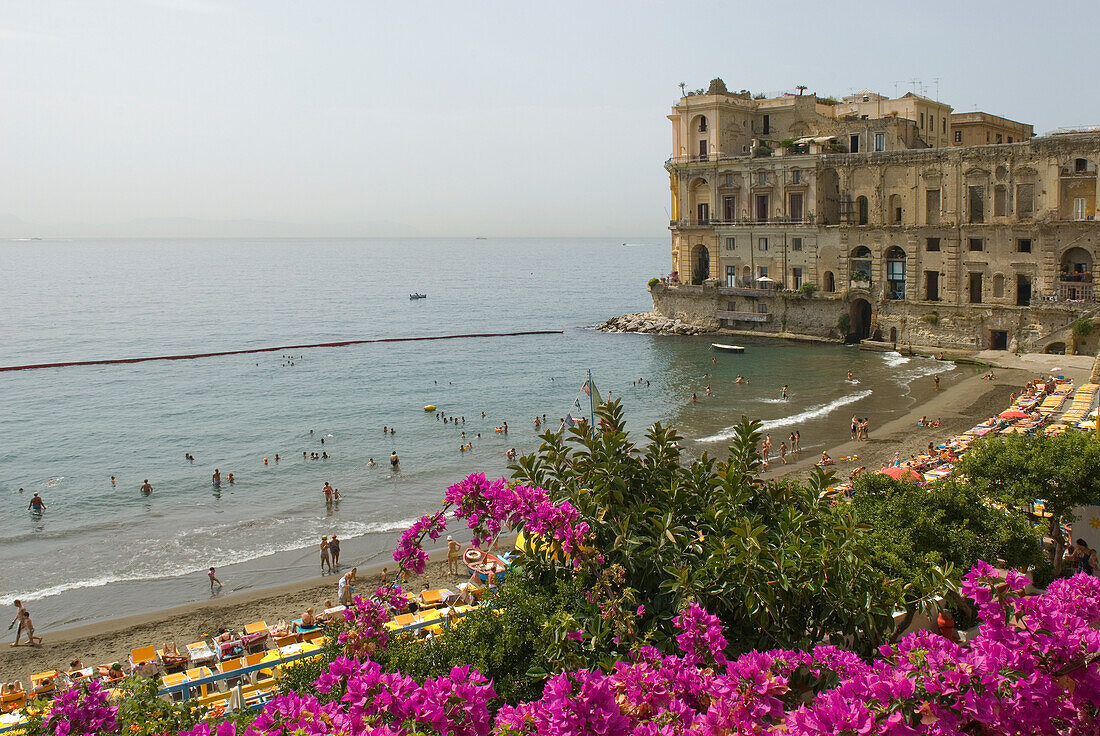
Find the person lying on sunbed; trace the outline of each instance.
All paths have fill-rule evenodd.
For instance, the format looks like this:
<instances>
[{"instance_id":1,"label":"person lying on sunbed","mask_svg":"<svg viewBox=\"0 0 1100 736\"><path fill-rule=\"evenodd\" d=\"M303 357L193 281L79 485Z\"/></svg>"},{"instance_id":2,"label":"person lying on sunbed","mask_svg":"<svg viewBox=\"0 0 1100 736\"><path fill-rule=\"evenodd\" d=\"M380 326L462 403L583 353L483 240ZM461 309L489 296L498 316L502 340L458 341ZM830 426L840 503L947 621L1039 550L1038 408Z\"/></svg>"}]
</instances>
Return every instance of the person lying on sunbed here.
<instances>
[{"instance_id":1,"label":"person lying on sunbed","mask_svg":"<svg viewBox=\"0 0 1100 736\"><path fill-rule=\"evenodd\" d=\"M301 616L301 626L299 630L303 628L315 628L317 625L317 621L315 616L313 607L309 607Z\"/></svg>"},{"instance_id":2,"label":"person lying on sunbed","mask_svg":"<svg viewBox=\"0 0 1100 736\"><path fill-rule=\"evenodd\" d=\"M97 675L103 678L111 680L122 679L125 675L125 673L118 661L108 666L102 664L96 668Z\"/></svg>"},{"instance_id":3,"label":"person lying on sunbed","mask_svg":"<svg viewBox=\"0 0 1100 736\"><path fill-rule=\"evenodd\" d=\"M285 620L280 619L276 625L270 629L273 637L280 638L290 635L292 633L288 625Z\"/></svg>"},{"instance_id":4,"label":"person lying on sunbed","mask_svg":"<svg viewBox=\"0 0 1100 736\"><path fill-rule=\"evenodd\" d=\"M184 655L179 652L175 642L166 642L163 647L161 654L163 660L166 665L172 666L188 662L188 656Z\"/></svg>"}]
</instances>

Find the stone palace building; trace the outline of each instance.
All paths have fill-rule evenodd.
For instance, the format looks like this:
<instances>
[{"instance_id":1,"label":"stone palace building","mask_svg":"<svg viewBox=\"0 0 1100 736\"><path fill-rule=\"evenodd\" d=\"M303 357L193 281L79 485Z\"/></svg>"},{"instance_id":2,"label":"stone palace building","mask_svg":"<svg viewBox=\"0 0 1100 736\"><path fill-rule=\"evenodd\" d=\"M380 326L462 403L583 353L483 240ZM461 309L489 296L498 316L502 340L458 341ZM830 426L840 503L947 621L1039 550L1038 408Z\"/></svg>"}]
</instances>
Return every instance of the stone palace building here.
<instances>
[{"instance_id":1,"label":"stone palace building","mask_svg":"<svg viewBox=\"0 0 1100 736\"><path fill-rule=\"evenodd\" d=\"M1100 314L1092 267L1100 253L1100 224L1096 219L1100 190L1100 129L1066 130L1034 138L1032 126L985 113L953 113L950 106L912 93L893 100L866 90L838 101L805 94L757 99L747 92L732 93L716 78L708 90L685 94L672 110L672 155L666 163L671 190L672 273L650 286L656 312L665 316L736 331L852 340L869 338L916 346L1056 352L1097 350L1097 333L1073 336L1073 322Z\"/></svg>"}]
</instances>

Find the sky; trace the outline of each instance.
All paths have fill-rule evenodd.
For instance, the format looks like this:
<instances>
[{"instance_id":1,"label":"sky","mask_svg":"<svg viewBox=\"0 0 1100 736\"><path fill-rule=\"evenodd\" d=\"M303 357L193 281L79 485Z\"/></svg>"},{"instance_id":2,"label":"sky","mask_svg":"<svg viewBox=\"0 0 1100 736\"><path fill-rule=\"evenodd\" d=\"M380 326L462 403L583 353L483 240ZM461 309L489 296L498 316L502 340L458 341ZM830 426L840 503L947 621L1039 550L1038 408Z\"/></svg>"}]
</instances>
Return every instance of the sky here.
<instances>
[{"instance_id":1,"label":"sky","mask_svg":"<svg viewBox=\"0 0 1100 736\"><path fill-rule=\"evenodd\" d=\"M668 185L663 165L671 149L670 111L684 82L693 90L720 76L729 88L774 94L803 85L825 97L870 88L892 96L915 89L945 100L959 112L978 109L1035 124L1036 132L1100 122L1093 30L1100 25L1100 3L1072 1L1045 7L1032 2L788 2L781 5L739 2L457 2L138 0L0 2L0 234L131 234L155 229L172 236L202 220L211 234L236 234L285 225L287 234L530 237L667 235Z\"/></svg>"}]
</instances>

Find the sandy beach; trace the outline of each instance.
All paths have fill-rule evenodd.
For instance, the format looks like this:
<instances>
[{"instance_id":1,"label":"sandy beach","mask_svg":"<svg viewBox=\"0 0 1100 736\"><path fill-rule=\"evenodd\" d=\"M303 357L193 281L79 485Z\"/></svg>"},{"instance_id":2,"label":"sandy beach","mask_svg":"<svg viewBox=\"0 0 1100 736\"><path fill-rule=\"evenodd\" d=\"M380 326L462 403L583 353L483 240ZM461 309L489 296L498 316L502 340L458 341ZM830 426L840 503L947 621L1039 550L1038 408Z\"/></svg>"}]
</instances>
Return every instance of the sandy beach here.
<instances>
[{"instance_id":1,"label":"sandy beach","mask_svg":"<svg viewBox=\"0 0 1100 736\"><path fill-rule=\"evenodd\" d=\"M138 615L128 616L53 632L36 631L45 638L41 646L2 647L0 654L0 681L19 679L26 685L31 674L53 669L65 670L74 659L81 659L87 667L119 661L126 668L127 656L132 648L174 641L180 648L222 628L237 629L260 619L272 625L282 619L289 622L311 607L320 612L326 599L335 600L338 577L330 576L323 579L293 583ZM468 575L453 576L447 573L445 549L433 552L425 574L413 578L405 589L419 592L426 583L429 588L451 587L467 579ZM372 590L380 583L381 566L358 569L357 593ZM392 580L393 563L389 566Z\"/></svg>"}]
</instances>

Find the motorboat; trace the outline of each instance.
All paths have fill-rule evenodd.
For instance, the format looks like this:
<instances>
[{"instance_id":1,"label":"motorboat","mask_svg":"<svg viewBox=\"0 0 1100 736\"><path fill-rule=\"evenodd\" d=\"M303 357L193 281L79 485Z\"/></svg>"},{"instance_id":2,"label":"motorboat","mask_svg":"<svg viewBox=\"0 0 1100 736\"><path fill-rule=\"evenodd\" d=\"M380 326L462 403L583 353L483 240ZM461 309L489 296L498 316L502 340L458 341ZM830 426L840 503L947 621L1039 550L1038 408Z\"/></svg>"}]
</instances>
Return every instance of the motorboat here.
<instances>
[{"instance_id":1,"label":"motorboat","mask_svg":"<svg viewBox=\"0 0 1100 736\"><path fill-rule=\"evenodd\" d=\"M418 292L413 293L408 297L412 300L424 299L427 298L427 294Z\"/></svg>"},{"instance_id":2,"label":"motorboat","mask_svg":"<svg viewBox=\"0 0 1100 736\"><path fill-rule=\"evenodd\" d=\"M742 346L714 343L712 343L712 347L716 350L723 352L738 353L744 353L746 349Z\"/></svg>"}]
</instances>

